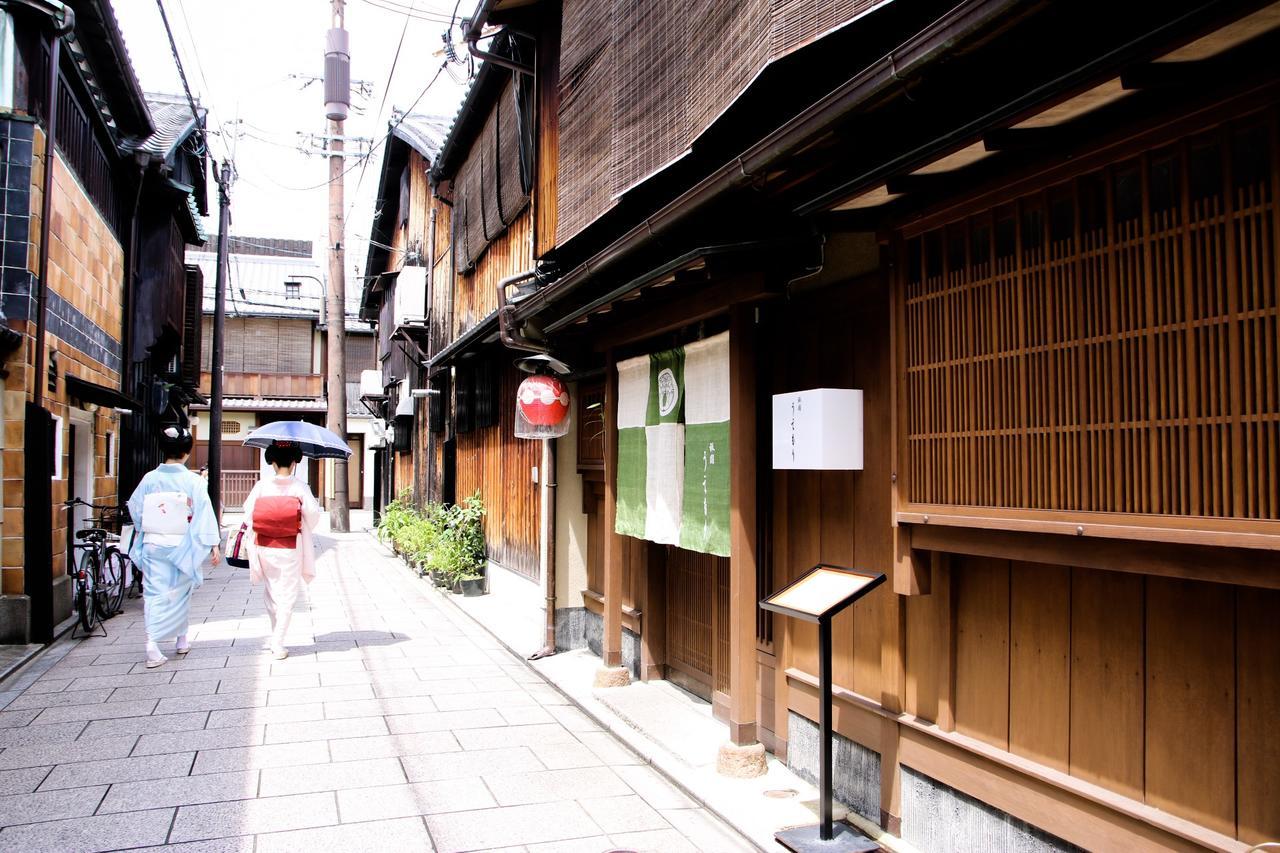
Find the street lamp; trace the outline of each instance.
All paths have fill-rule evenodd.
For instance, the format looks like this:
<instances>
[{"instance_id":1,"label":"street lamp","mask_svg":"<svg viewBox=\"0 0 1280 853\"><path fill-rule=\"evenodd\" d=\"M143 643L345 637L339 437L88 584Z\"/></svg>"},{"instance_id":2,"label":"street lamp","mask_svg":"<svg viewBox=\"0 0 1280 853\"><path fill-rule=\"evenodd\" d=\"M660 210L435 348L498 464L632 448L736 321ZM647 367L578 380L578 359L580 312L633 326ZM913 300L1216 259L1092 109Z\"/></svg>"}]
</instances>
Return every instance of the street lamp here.
<instances>
[{"instance_id":1,"label":"street lamp","mask_svg":"<svg viewBox=\"0 0 1280 853\"><path fill-rule=\"evenodd\" d=\"M320 311L320 318L319 322L321 326L326 325L327 319L327 285L323 280L316 276L304 274L292 274L286 280L286 286L292 283L301 284L297 279L309 279L318 283L322 291L322 301Z\"/></svg>"}]
</instances>

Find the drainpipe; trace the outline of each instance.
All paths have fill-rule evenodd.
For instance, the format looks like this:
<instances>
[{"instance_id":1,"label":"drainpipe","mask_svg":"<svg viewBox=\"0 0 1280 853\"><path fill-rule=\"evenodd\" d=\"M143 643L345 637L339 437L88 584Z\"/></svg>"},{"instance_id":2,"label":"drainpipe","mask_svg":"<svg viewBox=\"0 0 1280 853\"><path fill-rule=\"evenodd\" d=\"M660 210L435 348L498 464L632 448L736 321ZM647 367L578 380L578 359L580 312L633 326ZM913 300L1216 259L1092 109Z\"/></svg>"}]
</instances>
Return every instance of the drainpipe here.
<instances>
[{"instance_id":1,"label":"drainpipe","mask_svg":"<svg viewBox=\"0 0 1280 853\"><path fill-rule=\"evenodd\" d=\"M519 331L519 327L515 320L516 303L511 302L507 295L508 288L537 278L536 269L530 269L501 279L496 285L498 302L499 337L502 344L510 349L534 352L548 352L548 346L532 340Z\"/></svg>"},{"instance_id":2,"label":"drainpipe","mask_svg":"<svg viewBox=\"0 0 1280 853\"><path fill-rule=\"evenodd\" d=\"M542 535L547 550L546 571L546 631L544 647L530 656L529 660L536 660L556 654L555 614L556 610L556 532L557 506L557 439L543 439L543 475L545 487L545 508Z\"/></svg>"},{"instance_id":3,"label":"drainpipe","mask_svg":"<svg viewBox=\"0 0 1280 853\"><path fill-rule=\"evenodd\" d=\"M427 260L428 264L427 279L427 303L425 312L428 319L428 362L431 348L431 327L435 321L432 310L435 299L434 293L437 283L434 276L435 268L435 245L437 233L437 209L428 197L429 213ZM436 457L432 444L437 440L431 430L430 416L431 406L429 396L426 415L427 423L426 435L427 467L426 497L428 501L433 500L437 492L437 472L435 462ZM427 375L427 386L430 387L431 378Z\"/></svg>"},{"instance_id":4,"label":"drainpipe","mask_svg":"<svg viewBox=\"0 0 1280 853\"><path fill-rule=\"evenodd\" d=\"M533 75L535 71L533 67L496 54L479 49L476 44L481 35L477 30L470 30L466 36L467 47L470 54L479 59L510 70L518 74ZM508 28L504 28L498 35L516 32Z\"/></svg>"},{"instance_id":5,"label":"drainpipe","mask_svg":"<svg viewBox=\"0 0 1280 853\"><path fill-rule=\"evenodd\" d=\"M33 402L36 407L43 407L44 398L46 358L45 351L47 297L47 283L50 249L53 178L53 164L55 160L54 139L57 114L57 99L60 76L60 47L62 37L74 29L75 15L70 8L63 6L61 23L56 27L50 37L46 113L46 145L42 192L42 215L36 300L35 367Z\"/></svg>"}]
</instances>

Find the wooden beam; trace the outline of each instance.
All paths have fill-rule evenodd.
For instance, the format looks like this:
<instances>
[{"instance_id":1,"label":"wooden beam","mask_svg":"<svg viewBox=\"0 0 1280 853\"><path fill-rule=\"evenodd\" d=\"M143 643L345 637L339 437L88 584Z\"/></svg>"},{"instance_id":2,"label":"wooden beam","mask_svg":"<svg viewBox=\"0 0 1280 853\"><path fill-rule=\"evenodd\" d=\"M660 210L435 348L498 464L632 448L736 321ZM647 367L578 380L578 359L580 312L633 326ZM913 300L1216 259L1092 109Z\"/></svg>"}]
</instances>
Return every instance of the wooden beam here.
<instances>
[{"instance_id":1,"label":"wooden beam","mask_svg":"<svg viewBox=\"0 0 1280 853\"><path fill-rule=\"evenodd\" d=\"M662 548L652 543L645 543L645 557L644 577L642 589L644 618L641 624L640 639L641 664L640 677L645 681L665 679L666 670L666 617L665 608L666 598L665 565Z\"/></svg>"},{"instance_id":2,"label":"wooden beam","mask_svg":"<svg viewBox=\"0 0 1280 853\"><path fill-rule=\"evenodd\" d=\"M1222 64L1209 61L1182 61L1139 64L1124 70L1121 74L1121 86L1127 90L1166 89L1192 87L1202 87L1212 78L1215 67Z\"/></svg>"},{"instance_id":3,"label":"wooden beam","mask_svg":"<svg viewBox=\"0 0 1280 853\"><path fill-rule=\"evenodd\" d=\"M1275 589L1280 589L1280 552L1253 549L1088 537L1016 531L982 529L934 524L913 525L911 544L915 549L1160 576Z\"/></svg>"},{"instance_id":4,"label":"wooden beam","mask_svg":"<svg viewBox=\"0 0 1280 853\"><path fill-rule=\"evenodd\" d=\"M748 745L757 742L757 670L756 657L757 573L756 476L757 446L756 423L756 344L755 307L739 302L731 307L730 330L730 615L730 740L737 745Z\"/></svg>"},{"instance_id":5,"label":"wooden beam","mask_svg":"<svg viewBox=\"0 0 1280 853\"><path fill-rule=\"evenodd\" d=\"M911 539L911 527L907 525L898 525L893 528L893 534L895 553L895 568L893 574L893 584L894 592L900 595L928 595L931 590L931 566L928 554L912 548Z\"/></svg>"},{"instance_id":6,"label":"wooden beam","mask_svg":"<svg viewBox=\"0 0 1280 853\"><path fill-rule=\"evenodd\" d=\"M1066 132L1056 127L1038 127L1034 128L1007 128L988 131L983 137L984 150L991 152L1008 151L1023 151L1048 147L1063 144L1068 141Z\"/></svg>"},{"instance_id":7,"label":"wooden beam","mask_svg":"<svg viewBox=\"0 0 1280 853\"><path fill-rule=\"evenodd\" d=\"M605 442L604 516L601 531L604 538L603 593L604 597L602 660L605 667L618 667L622 665L622 622L621 618L622 596L623 540L615 531L617 492L618 440L617 418L618 390L617 375L614 353L610 351L606 359Z\"/></svg>"},{"instance_id":8,"label":"wooden beam","mask_svg":"<svg viewBox=\"0 0 1280 853\"><path fill-rule=\"evenodd\" d=\"M724 313L731 305L768 298L778 295L768 287L765 275L754 275L745 278L741 276L726 278L698 292L636 312L621 312L620 318L611 329L601 325L597 330L598 349L620 347Z\"/></svg>"}]
</instances>

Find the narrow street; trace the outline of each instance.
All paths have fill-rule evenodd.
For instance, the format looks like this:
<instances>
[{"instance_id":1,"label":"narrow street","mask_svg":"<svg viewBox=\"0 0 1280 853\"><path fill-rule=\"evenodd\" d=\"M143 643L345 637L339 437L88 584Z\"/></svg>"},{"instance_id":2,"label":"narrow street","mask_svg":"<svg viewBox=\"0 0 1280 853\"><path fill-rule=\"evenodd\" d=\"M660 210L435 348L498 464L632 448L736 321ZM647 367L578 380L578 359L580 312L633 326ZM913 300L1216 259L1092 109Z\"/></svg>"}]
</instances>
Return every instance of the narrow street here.
<instances>
[{"instance_id":1,"label":"narrow street","mask_svg":"<svg viewBox=\"0 0 1280 853\"><path fill-rule=\"evenodd\" d=\"M414 579L364 533L320 536L319 577L293 619L287 660L271 661L264 648L268 628L260 593L240 569L210 568L192 607L192 652L149 671L144 668L141 602L127 601L124 613L106 622L107 637L59 641L0 697L0 848L33 852L141 849L220 851L554 850L593 853L616 849L668 851L749 849L707 813L636 758L483 631Z\"/></svg>"}]
</instances>

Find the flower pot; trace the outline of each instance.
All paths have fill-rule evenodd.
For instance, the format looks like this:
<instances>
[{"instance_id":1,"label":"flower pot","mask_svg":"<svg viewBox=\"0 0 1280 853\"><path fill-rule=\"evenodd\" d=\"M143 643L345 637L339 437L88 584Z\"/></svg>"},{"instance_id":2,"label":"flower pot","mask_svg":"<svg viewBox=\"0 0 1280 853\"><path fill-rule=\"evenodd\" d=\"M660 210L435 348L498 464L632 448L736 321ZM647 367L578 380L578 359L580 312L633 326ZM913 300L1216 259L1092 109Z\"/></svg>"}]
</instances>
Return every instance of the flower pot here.
<instances>
[{"instance_id":1,"label":"flower pot","mask_svg":"<svg viewBox=\"0 0 1280 853\"><path fill-rule=\"evenodd\" d=\"M451 590L450 591L455 594L462 594L463 591L462 586L462 581L458 580L454 580L452 584Z\"/></svg>"},{"instance_id":2,"label":"flower pot","mask_svg":"<svg viewBox=\"0 0 1280 853\"><path fill-rule=\"evenodd\" d=\"M430 574L432 581L435 586L443 588L448 586L448 579L446 573L440 570L432 569Z\"/></svg>"},{"instance_id":3,"label":"flower pot","mask_svg":"<svg viewBox=\"0 0 1280 853\"><path fill-rule=\"evenodd\" d=\"M487 577L479 577L472 579L465 579L460 582L462 594L466 597L475 597L487 594Z\"/></svg>"}]
</instances>

